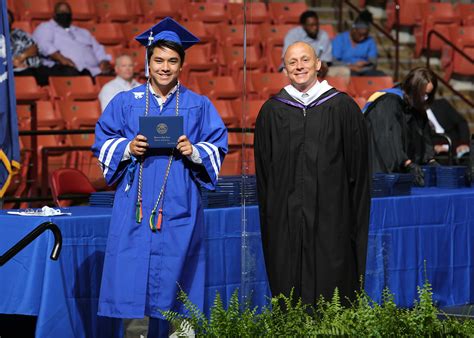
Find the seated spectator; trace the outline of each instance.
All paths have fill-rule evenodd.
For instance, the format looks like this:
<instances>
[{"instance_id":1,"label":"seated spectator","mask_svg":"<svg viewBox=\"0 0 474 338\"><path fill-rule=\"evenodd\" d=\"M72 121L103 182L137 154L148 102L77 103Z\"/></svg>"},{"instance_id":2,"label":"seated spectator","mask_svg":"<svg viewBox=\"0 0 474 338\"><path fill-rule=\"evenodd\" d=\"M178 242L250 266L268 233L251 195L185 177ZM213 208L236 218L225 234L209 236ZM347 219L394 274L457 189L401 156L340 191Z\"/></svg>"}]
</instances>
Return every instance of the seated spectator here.
<instances>
[{"instance_id":1,"label":"seated spectator","mask_svg":"<svg viewBox=\"0 0 474 338\"><path fill-rule=\"evenodd\" d=\"M37 44L41 55L43 64L50 68L51 75L58 76L64 76L87 75L95 76L99 74L110 74L112 70L110 63L111 56L105 53L104 47L98 43L88 30L72 25L72 11L70 5L66 2L56 2L54 9L54 18L39 25L33 33L33 37Z\"/></svg>"},{"instance_id":2,"label":"seated spectator","mask_svg":"<svg viewBox=\"0 0 474 338\"><path fill-rule=\"evenodd\" d=\"M434 100L427 110L426 112L432 128L435 134L445 134L451 139L452 145L452 154L456 156L459 159L468 154L470 150L469 146L470 138L470 133L468 124L465 118L445 99L442 98ZM435 144L434 149L437 154L449 152L448 145L439 144Z\"/></svg>"},{"instance_id":3,"label":"seated spectator","mask_svg":"<svg viewBox=\"0 0 474 338\"><path fill-rule=\"evenodd\" d=\"M302 13L300 17L300 22L301 26L296 27L290 30L285 37L284 41L284 45L282 53L282 60L287 48L292 44L299 41L305 42L311 45L322 62L322 66L318 74L322 77L327 73L328 67L328 63L332 63L332 47L330 38L326 31L319 29L319 19L316 12L310 10Z\"/></svg>"},{"instance_id":4,"label":"seated spectator","mask_svg":"<svg viewBox=\"0 0 474 338\"><path fill-rule=\"evenodd\" d=\"M351 76L384 76L385 74L381 71L376 70L377 56L377 49L375 41L369 34L369 26L372 21L372 14L367 11L363 11L354 22L350 31L339 33L332 42L334 63L336 65L345 65L349 67L351 71Z\"/></svg>"},{"instance_id":5,"label":"seated spectator","mask_svg":"<svg viewBox=\"0 0 474 338\"><path fill-rule=\"evenodd\" d=\"M47 68L41 65L41 61L38 55L38 49L32 37L27 33L20 29L13 29L12 26L14 21L14 17L12 12L8 9L8 15L12 56L14 68L14 76L34 76L38 85L43 86L48 84L48 72Z\"/></svg>"},{"instance_id":6,"label":"seated spectator","mask_svg":"<svg viewBox=\"0 0 474 338\"><path fill-rule=\"evenodd\" d=\"M364 108L364 112L369 132L369 150L372 173L410 172L415 176L415 183L419 186L424 186L423 173L419 165L439 165L434 158L435 154L431 140L431 131L426 112L427 107L432 103L437 87L437 79L429 69L419 67L412 70L406 77L400 87L383 90L375 93L369 98L368 103Z\"/></svg>"},{"instance_id":7,"label":"seated spectator","mask_svg":"<svg viewBox=\"0 0 474 338\"><path fill-rule=\"evenodd\" d=\"M109 82L104 85L99 94L99 98L102 110L103 111L114 96L120 92L127 91L136 87L141 84L134 79L133 59L127 54L122 54L115 59L115 68L116 78Z\"/></svg>"}]
</instances>

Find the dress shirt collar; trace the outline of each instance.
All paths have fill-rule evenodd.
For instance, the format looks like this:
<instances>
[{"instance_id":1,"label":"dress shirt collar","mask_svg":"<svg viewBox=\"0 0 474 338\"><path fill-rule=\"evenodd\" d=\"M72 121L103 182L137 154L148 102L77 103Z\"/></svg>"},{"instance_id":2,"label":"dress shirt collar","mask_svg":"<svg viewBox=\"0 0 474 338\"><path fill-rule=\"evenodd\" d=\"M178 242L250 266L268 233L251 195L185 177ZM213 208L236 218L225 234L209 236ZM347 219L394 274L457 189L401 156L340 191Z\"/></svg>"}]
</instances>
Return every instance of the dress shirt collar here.
<instances>
[{"instance_id":1,"label":"dress shirt collar","mask_svg":"<svg viewBox=\"0 0 474 338\"><path fill-rule=\"evenodd\" d=\"M149 86L150 90L150 91L157 101L160 107L160 112L162 109L164 104L176 91L178 87L179 83L179 81L169 92L166 96L164 100L163 100L161 96L155 93L152 86L151 85Z\"/></svg>"},{"instance_id":2,"label":"dress shirt collar","mask_svg":"<svg viewBox=\"0 0 474 338\"><path fill-rule=\"evenodd\" d=\"M298 90L291 84L284 87L286 91L292 98L306 106L315 100L324 93L333 88L333 87L328 84L326 80L321 82L317 81L309 90L303 93Z\"/></svg>"}]
</instances>

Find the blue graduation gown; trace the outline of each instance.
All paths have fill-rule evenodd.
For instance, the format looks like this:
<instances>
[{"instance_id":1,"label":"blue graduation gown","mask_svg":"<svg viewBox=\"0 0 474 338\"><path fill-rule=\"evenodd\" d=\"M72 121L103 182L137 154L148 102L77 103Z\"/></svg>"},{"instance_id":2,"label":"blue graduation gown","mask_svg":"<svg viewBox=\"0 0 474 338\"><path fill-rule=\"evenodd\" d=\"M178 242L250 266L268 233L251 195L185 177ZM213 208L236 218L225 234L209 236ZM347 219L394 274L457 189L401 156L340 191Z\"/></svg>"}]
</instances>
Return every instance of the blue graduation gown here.
<instances>
[{"instance_id":1,"label":"blue graduation gown","mask_svg":"<svg viewBox=\"0 0 474 338\"><path fill-rule=\"evenodd\" d=\"M139 116L145 115L146 86L142 85L129 91L118 94L107 106L96 126L95 142L92 148L102 167L104 176L108 184L118 184L110 227L103 272L99 303L99 315L124 318L141 318L145 315L163 319L161 311L171 309L183 313L184 309L175 298L180 287L188 294L192 302L202 309L204 300L205 254L203 242L204 230L204 215L201 203L200 186L210 189L215 187L219 170L227 150L227 131L218 113L208 98L197 94L180 85L179 115L184 117L184 132L199 152L203 163L199 165L193 163L176 150L169 176L163 206L163 223L160 231L152 232L149 227L148 220L162 186L169 157L169 151L163 152L148 150L144 158L142 191L143 201L143 219L141 223L136 222L135 214L137 197L139 165L133 170L133 160L121 161L126 146L138 133ZM161 112L155 98L150 92L148 115L175 115L176 93L167 99ZM130 189L126 192L126 185L130 183Z\"/></svg>"}]
</instances>

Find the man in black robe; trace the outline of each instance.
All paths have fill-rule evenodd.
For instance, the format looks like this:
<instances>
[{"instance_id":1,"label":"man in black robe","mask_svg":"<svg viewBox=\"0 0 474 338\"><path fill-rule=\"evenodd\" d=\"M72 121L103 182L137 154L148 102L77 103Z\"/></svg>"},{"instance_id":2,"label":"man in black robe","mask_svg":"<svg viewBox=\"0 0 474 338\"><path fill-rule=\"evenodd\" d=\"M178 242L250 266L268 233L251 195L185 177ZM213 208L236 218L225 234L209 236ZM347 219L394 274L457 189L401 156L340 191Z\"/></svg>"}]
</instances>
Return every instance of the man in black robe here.
<instances>
[{"instance_id":1,"label":"man in black robe","mask_svg":"<svg viewBox=\"0 0 474 338\"><path fill-rule=\"evenodd\" d=\"M294 287L294 294L308 304L314 304L320 294L329 299L337 286L343 299L347 297L352 298L360 285L359 279L365 272L370 204L370 175L368 161L367 133L362 114L356 103L351 98L328 85L326 81L318 82L317 73L321 64L310 45L298 41L287 49L284 58L285 71L291 83L263 105L257 119L255 133L255 155L262 241L267 272L272 295L289 294Z\"/></svg>"}]
</instances>

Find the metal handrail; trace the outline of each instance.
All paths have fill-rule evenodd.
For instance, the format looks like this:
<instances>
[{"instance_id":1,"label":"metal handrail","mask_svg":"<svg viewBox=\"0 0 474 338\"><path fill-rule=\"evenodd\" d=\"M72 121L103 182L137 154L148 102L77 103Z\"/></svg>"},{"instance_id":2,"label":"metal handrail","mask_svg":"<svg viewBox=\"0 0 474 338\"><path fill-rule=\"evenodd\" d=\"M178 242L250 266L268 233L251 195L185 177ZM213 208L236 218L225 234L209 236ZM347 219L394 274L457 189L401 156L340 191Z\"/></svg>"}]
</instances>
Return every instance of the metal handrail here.
<instances>
[{"instance_id":1,"label":"metal handrail","mask_svg":"<svg viewBox=\"0 0 474 338\"><path fill-rule=\"evenodd\" d=\"M50 256L51 260L57 260L60 254L62 246L62 235L57 225L53 223L48 221L41 224L25 236L17 243L4 254L0 256L0 266L2 266L17 254L34 240L46 230L51 230L53 233L55 242Z\"/></svg>"},{"instance_id":2,"label":"metal handrail","mask_svg":"<svg viewBox=\"0 0 474 338\"><path fill-rule=\"evenodd\" d=\"M431 70L430 63L430 59L432 51L431 48L431 39L433 35L435 35L451 47L465 58L472 63L474 63L474 59L472 58L457 46L455 45L440 33L432 29L428 32L427 41L427 56L426 67ZM441 82L454 93L459 96L462 100L472 107L474 107L474 103L466 97L461 93L453 88L446 80L433 71L433 73L437 78Z\"/></svg>"},{"instance_id":3,"label":"metal handrail","mask_svg":"<svg viewBox=\"0 0 474 338\"><path fill-rule=\"evenodd\" d=\"M399 78L399 39L400 17L400 6L398 0L394 0L395 6L395 32L396 30L395 38L391 36L390 32L386 31L383 27L376 23L372 21L370 24L376 28L380 32L387 37L390 41L394 43L395 49L395 69L393 78L396 83ZM362 12L360 9L349 0L340 0L339 5L339 31L343 31L342 21L343 5L346 4L359 14Z\"/></svg>"}]
</instances>

